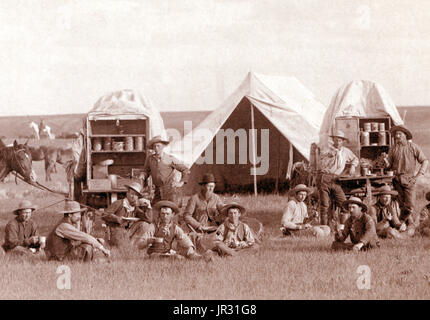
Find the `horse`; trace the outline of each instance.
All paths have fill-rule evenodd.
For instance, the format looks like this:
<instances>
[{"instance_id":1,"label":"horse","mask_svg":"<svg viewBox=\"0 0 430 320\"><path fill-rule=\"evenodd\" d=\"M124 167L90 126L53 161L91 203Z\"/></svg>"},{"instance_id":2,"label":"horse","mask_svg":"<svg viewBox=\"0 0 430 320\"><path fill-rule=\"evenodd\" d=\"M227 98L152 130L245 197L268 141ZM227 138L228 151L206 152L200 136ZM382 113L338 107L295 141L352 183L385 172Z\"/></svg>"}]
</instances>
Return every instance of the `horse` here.
<instances>
[{"instance_id":1,"label":"horse","mask_svg":"<svg viewBox=\"0 0 430 320\"><path fill-rule=\"evenodd\" d=\"M54 140L55 139L55 135L51 133L51 128L47 125L45 125L42 131L42 132L48 136L50 140Z\"/></svg>"},{"instance_id":2,"label":"horse","mask_svg":"<svg viewBox=\"0 0 430 320\"><path fill-rule=\"evenodd\" d=\"M30 128L32 128L34 130L36 139L39 140L40 140L39 130L39 126L33 121L29 124Z\"/></svg>"},{"instance_id":3,"label":"horse","mask_svg":"<svg viewBox=\"0 0 430 320\"><path fill-rule=\"evenodd\" d=\"M36 183L37 177L32 167L32 160L31 153L27 144L28 140L25 144L20 144L15 140L12 146L5 146L3 142L1 142L0 147L0 182L12 171L14 171L22 176L27 182L31 181Z\"/></svg>"}]
</instances>

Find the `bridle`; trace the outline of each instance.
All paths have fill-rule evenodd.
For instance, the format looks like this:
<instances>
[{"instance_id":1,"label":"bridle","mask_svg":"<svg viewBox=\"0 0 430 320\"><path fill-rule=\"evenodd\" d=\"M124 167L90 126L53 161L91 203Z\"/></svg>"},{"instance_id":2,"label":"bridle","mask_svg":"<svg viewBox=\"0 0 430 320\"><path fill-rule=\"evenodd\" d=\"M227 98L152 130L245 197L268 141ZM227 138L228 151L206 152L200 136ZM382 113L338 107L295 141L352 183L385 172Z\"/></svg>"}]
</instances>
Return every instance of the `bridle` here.
<instances>
[{"instance_id":1,"label":"bridle","mask_svg":"<svg viewBox=\"0 0 430 320\"><path fill-rule=\"evenodd\" d=\"M20 175L24 175L24 169L21 163L17 157L18 153L20 152L24 152L24 153L30 160L31 163L31 153L30 155L25 151L27 150L23 148L16 150L14 149L16 148L12 148L12 161L18 165L20 167L18 168L21 172ZM32 179L26 179L28 178L24 177L26 181ZM11 164L10 168L13 169ZM15 172L17 171L15 170L14 170Z\"/></svg>"}]
</instances>

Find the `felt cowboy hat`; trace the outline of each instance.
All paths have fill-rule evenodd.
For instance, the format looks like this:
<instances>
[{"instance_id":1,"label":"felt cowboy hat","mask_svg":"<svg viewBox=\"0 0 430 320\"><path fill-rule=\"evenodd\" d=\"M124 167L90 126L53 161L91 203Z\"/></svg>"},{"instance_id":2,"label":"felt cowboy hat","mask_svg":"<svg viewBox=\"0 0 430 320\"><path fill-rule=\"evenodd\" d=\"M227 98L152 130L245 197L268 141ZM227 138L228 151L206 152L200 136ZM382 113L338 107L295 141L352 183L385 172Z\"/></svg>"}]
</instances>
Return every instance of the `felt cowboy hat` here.
<instances>
[{"instance_id":1,"label":"felt cowboy hat","mask_svg":"<svg viewBox=\"0 0 430 320\"><path fill-rule=\"evenodd\" d=\"M403 131L401 132L405 133L407 140L411 140L412 138L412 134L406 127L402 125L397 125L399 126L394 126L390 128L390 132L392 135L397 131Z\"/></svg>"},{"instance_id":2,"label":"felt cowboy hat","mask_svg":"<svg viewBox=\"0 0 430 320\"><path fill-rule=\"evenodd\" d=\"M383 186L376 190L375 195L390 195L394 196L398 195L398 192L394 190L392 190L390 186L386 185Z\"/></svg>"},{"instance_id":3,"label":"felt cowboy hat","mask_svg":"<svg viewBox=\"0 0 430 320\"><path fill-rule=\"evenodd\" d=\"M205 174L204 174L200 182L198 183L201 185L203 185L209 183L216 183L215 179L213 174L209 173Z\"/></svg>"},{"instance_id":4,"label":"felt cowboy hat","mask_svg":"<svg viewBox=\"0 0 430 320\"><path fill-rule=\"evenodd\" d=\"M79 203L75 201L65 201L64 208L63 210L57 212L62 214L71 213L81 212L85 210L85 208L81 208Z\"/></svg>"},{"instance_id":5,"label":"felt cowboy hat","mask_svg":"<svg viewBox=\"0 0 430 320\"><path fill-rule=\"evenodd\" d=\"M147 143L147 147L151 149L152 149L152 146L156 143L162 143L166 145L167 145L171 142L168 140L163 139L160 135L158 135L154 137Z\"/></svg>"},{"instance_id":6,"label":"felt cowboy hat","mask_svg":"<svg viewBox=\"0 0 430 320\"><path fill-rule=\"evenodd\" d=\"M307 187L305 184L299 184L295 186L293 191L294 191L295 194L301 191L306 191L308 194L311 193L312 189Z\"/></svg>"},{"instance_id":7,"label":"felt cowboy hat","mask_svg":"<svg viewBox=\"0 0 430 320\"><path fill-rule=\"evenodd\" d=\"M344 132L340 130L336 130L333 135L330 135L330 137L337 137L342 139L348 141L348 138L346 138Z\"/></svg>"},{"instance_id":8,"label":"felt cowboy hat","mask_svg":"<svg viewBox=\"0 0 430 320\"><path fill-rule=\"evenodd\" d=\"M133 181L132 182L128 184L124 184L124 187L128 188L126 189L131 189L135 191L140 197L144 197L143 196L141 192L142 190L142 186L137 182Z\"/></svg>"},{"instance_id":9,"label":"felt cowboy hat","mask_svg":"<svg viewBox=\"0 0 430 320\"><path fill-rule=\"evenodd\" d=\"M363 203L361 199L357 197L351 197L347 200L346 200L342 203L342 207L346 210L348 210L348 204L352 204L350 203L356 204L362 207L362 208L364 212L367 211L367 206Z\"/></svg>"},{"instance_id":10,"label":"felt cowboy hat","mask_svg":"<svg viewBox=\"0 0 430 320\"><path fill-rule=\"evenodd\" d=\"M163 207L168 207L172 209L174 213L179 213L180 209L179 208L174 202L166 200L160 200L162 201L158 201L153 207L157 210L159 210Z\"/></svg>"},{"instance_id":11,"label":"felt cowboy hat","mask_svg":"<svg viewBox=\"0 0 430 320\"><path fill-rule=\"evenodd\" d=\"M18 208L13 211L14 214L18 214L20 210L28 209L32 209L32 211L36 210L36 207L28 200L24 200L19 203Z\"/></svg>"},{"instance_id":12,"label":"felt cowboy hat","mask_svg":"<svg viewBox=\"0 0 430 320\"><path fill-rule=\"evenodd\" d=\"M232 202L225 205L224 205L220 211L221 214L225 215L227 214L229 209L232 208L238 208L241 212L241 213L243 216L246 212L246 208L238 203L234 202Z\"/></svg>"}]
</instances>

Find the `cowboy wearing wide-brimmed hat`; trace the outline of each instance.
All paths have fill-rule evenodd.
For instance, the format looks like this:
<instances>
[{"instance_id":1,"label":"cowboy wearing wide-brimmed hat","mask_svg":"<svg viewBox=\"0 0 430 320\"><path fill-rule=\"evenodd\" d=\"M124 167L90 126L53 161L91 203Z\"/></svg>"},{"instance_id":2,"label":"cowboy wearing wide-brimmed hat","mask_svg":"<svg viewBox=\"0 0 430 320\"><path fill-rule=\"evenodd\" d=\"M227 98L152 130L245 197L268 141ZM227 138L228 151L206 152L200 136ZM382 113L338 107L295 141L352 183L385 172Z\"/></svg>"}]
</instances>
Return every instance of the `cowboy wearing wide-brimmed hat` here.
<instances>
[{"instance_id":1,"label":"cowboy wearing wide-brimmed hat","mask_svg":"<svg viewBox=\"0 0 430 320\"><path fill-rule=\"evenodd\" d=\"M166 147L170 142L170 141L163 138L159 135L155 136L147 143L147 147L151 149L153 148L154 144L159 143L164 144Z\"/></svg>"},{"instance_id":2,"label":"cowboy wearing wide-brimmed hat","mask_svg":"<svg viewBox=\"0 0 430 320\"><path fill-rule=\"evenodd\" d=\"M5 241L2 247L7 252L13 252L19 254L27 254L32 253L28 250L31 248L39 248L40 244L37 226L31 218L32 212L37 208L28 200L23 200L13 212L17 216L7 223L5 230Z\"/></svg>"},{"instance_id":3,"label":"cowboy wearing wide-brimmed hat","mask_svg":"<svg viewBox=\"0 0 430 320\"><path fill-rule=\"evenodd\" d=\"M377 202L371 206L368 214L376 221L376 230L379 237L386 238L404 238L400 233L406 230L406 224L400 220L401 212L399 204L397 200L392 198L393 196L397 196L398 192L394 190L393 191L389 185L385 185L377 189L374 194L377 196Z\"/></svg>"},{"instance_id":4,"label":"cowboy wearing wide-brimmed hat","mask_svg":"<svg viewBox=\"0 0 430 320\"><path fill-rule=\"evenodd\" d=\"M309 218L307 206L304 202L307 196L312 190L304 184L298 184L293 188L294 196L288 202L286 207L284 208L282 217L280 230L284 236L315 236L319 237L328 236L330 233L330 228L324 225L314 226L308 223L310 219Z\"/></svg>"},{"instance_id":5,"label":"cowboy wearing wide-brimmed hat","mask_svg":"<svg viewBox=\"0 0 430 320\"><path fill-rule=\"evenodd\" d=\"M390 128L395 143L390 148L388 155L385 159L385 167L394 171L393 188L399 192L399 201L402 205L402 213L401 220L404 220L412 232L417 225L415 207L416 183L417 179L426 173L428 165L428 159L420 147L411 141L412 135L410 131L403 125L399 125Z\"/></svg>"},{"instance_id":6,"label":"cowboy wearing wide-brimmed hat","mask_svg":"<svg viewBox=\"0 0 430 320\"><path fill-rule=\"evenodd\" d=\"M400 125L396 126L392 126L390 129L390 134L394 136L397 131L403 132L405 135L407 140L411 140L413 136L409 129L408 129L403 125Z\"/></svg>"},{"instance_id":7,"label":"cowboy wearing wide-brimmed hat","mask_svg":"<svg viewBox=\"0 0 430 320\"><path fill-rule=\"evenodd\" d=\"M47 237L46 249L45 249L48 259L61 261L66 260L75 260L88 262L93 260L96 253L95 249L101 250L105 256L110 256L110 251L103 246L102 241L97 239L86 232L81 231L81 213L86 209L81 207L77 201L66 200L63 209L58 211L58 213L65 215Z\"/></svg>"},{"instance_id":8,"label":"cowboy wearing wide-brimmed hat","mask_svg":"<svg viewBox=\"0 0 430 320\"><path fill-rule=\"evenodd\" d=\"M340 130L337 130L333 133L335 134L330 135L331 138L339 138L345 141L349 141L347 137L345 136L344 132Z\"/></svg>"},{"instance_id":9,"label":"cowboy wearing wide-brimmed hat","mask_svg":"<svg viewBox=\"0 0 430 320\"><path fill-rule=\"evenodd\" d=\"M216 184L215 176L211 173L205 173L199 181L200 191L189 198L187 205L184 211L184 220L190 229L199 232L211 232L215 231L219 224L223 222L223 216L219 215L224 204L222 200L214 191Z\"/></svg>"},{"instance_id":10,"label":"cowboy wearing wide-brimmed hat","mask_svg":"<svg viewBox=\"0 0 430 320\"><path fill-rule=\"evenodd\" d=\"M330 136L333 141L333 145L321 150L321 171L318 175L317 178L320 200L320 208L321 224L328 225L339 220L339 218L335 210L329 210L333 200L339 208L346 199L345 194L337 179L342 175L354 175L359 162L358 158L351 150L344 146L344 143L348 141L348 139L343 131L337 130ZM345 170L349 164L350 166L349 170Z\"/></svg>"},{"instance_id":11,"label":"cowboy wearing wide-brimmed hat","mask_svg":"<svg viewBox=\"0 0 430 320\"><path fill-rule=\"evenodd\" d=\"M246 214L246 208L242 205L236 202L228 202L221 210L221 214L227 214L227 218L225 220L219 227L216 232L216 236L218 241L214 249L216 251L221 255L235 255L237 250L248 248L258 248L253 234L250 227L239 218Z\"/></svg>"},{"instance_id":12,"label":"cowboy wearing wide-brimmed hat","mask_svg":"<svg viewBox=\"0 0 430 320\"><path fill-rule=\"evenodd\" d=\"M362 250L366 250L374 247L378 247L379 245L378 237L376 233L376 228L374 219L370 215L366 214L367 208L366 204L364 204L360 198L354 197L350 197L349 199L343 202L343 207L349 211L350 216L346 221L344 225L338 225L335 235L335 240L332 244L332 249L337 250L342 249L358 251ZM343 243L349 236L352 243Z\"/></svg>"},{"instance_id":13,"label":"cowboy wearing wide-brimmed hat","mask_svg":"<svg viewBox=\"0 0 430 320\"><path fill-rule=\"evenodd\" d=\"M177 202L177 196L178 188L182 187L182 185L187 183L189 175L189 169L174 157L164 152L164 148L169 144L169 141L164 139L160 136L156 136L148 142L148 148L152 149L154 153L150 154L146 157L142 175L141 176L143 185L149 177L152 177L152 182L155 187L155 192L153 202L154 204L160 200L169 200ZM178 181L175 170L181 173L181 179Z\"/></svg>"},{"instance_id":14,"label":"cowboy wearing wide-brimmed hat","mask_svg":"<svg viewBox=\"0 0 430 320\"><path fill-rule=\"evenodd\" d=\"M152 214L149 208L151 207L144 203L148 201L143 200L142 187L137 181L133 181L124 185L127 190L126 197L115 201L107 208L103 212L102 217L109 229L110 238L108 240L111 246L118 246L116 247L128 246L141 236L145 232L152 220Z\"/></svg>"},{"instance_id":15,"label":"cowboy wearing wide-brimmed hat","mask_svg":"<svg viewBox=\"0 0 430 320\"><path fill-rule=\"evenodd\" d=\"M146 232L141 237L137 245L139 249L146 249L150 257L168 257L180 258L184 256L190 259L197 259L202 257L195 252L195 248L191 240L188 236L177 223L173 217L180 212L179 208L174 202L167 200L162 200L153 205L153 208L158 212L158 217L155 222L151 224ZM175 250L177 246L178 251Z\"/></svg>"}]
</instances>

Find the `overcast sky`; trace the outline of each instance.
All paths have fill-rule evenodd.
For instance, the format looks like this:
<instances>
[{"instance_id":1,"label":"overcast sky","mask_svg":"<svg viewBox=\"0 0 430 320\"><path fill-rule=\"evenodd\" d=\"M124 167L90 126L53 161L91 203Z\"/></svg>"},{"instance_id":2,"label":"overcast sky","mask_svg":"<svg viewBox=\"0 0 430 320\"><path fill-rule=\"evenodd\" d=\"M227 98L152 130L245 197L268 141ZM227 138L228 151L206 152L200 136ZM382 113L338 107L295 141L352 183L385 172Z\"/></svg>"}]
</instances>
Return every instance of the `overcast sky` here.
<instances>
[{"instance_id":1,"label":"overcast sky","mask_svg":"<svg viewBox=\"0 0 430 320\"><path fill-rule=\"evenodd\" d=\"M332 96L341 85L355 79L373 80L382 85L397 105L430 105L430 1L424 0L366 0L295 1L291 0L129 0L125 1L93 0L64 1L60 0L29 1L0 0L0 75L1 115L86 113L100 96L111 91L128 88L138 90L152 101L161 111L200 110L214 109L235 89L250 70L264 74L295 76L309 88L322 103L328 104Z\"/></svg>"}]
</instances>

